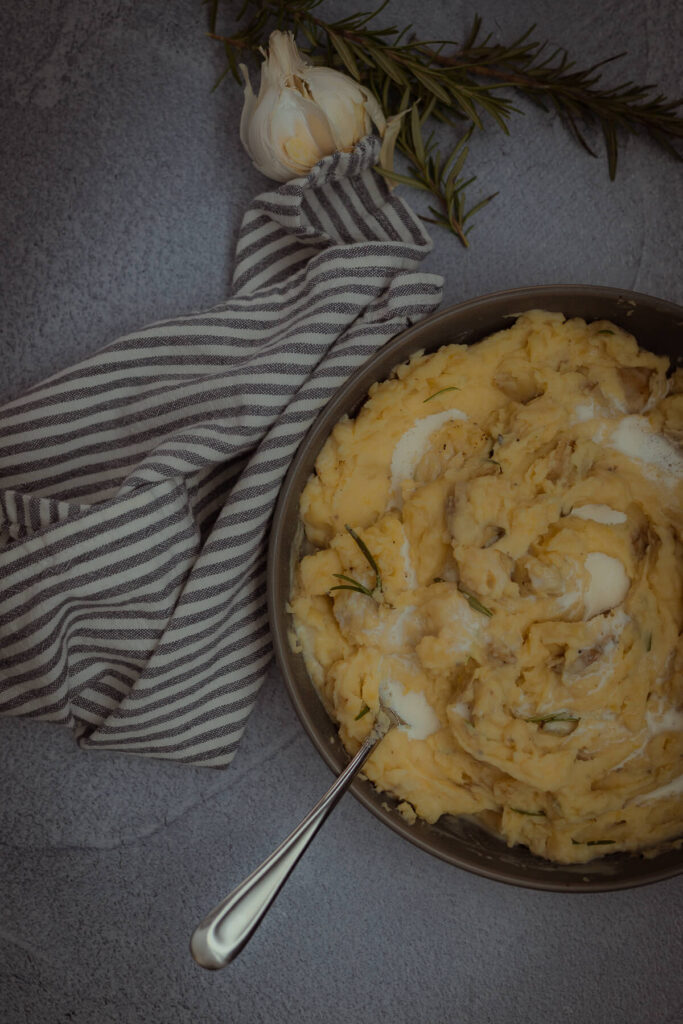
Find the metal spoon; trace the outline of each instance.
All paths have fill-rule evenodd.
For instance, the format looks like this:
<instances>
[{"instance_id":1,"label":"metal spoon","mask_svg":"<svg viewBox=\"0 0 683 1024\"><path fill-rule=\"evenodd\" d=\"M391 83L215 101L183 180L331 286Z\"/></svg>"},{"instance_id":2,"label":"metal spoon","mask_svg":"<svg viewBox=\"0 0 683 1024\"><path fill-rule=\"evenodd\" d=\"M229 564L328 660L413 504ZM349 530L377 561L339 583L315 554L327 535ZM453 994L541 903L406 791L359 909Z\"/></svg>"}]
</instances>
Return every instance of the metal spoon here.
<instances>
[{"instance_id":1,"label":"metal spoon","mask_svg":"<svg viewBox=\"0 0 683 1024\"><path fill-rule=\"evenodd\" d=\"M402 723L402 719L380 700L380 709L372 730L356 754L328 791L294 830L266 860L219 904L207 916L194 931L190 944L192 956L201 967L214 970L224 967L238 956L253 934L278 893L321 826L376 746L393 727Z\"/></svg>"}]
</instances>

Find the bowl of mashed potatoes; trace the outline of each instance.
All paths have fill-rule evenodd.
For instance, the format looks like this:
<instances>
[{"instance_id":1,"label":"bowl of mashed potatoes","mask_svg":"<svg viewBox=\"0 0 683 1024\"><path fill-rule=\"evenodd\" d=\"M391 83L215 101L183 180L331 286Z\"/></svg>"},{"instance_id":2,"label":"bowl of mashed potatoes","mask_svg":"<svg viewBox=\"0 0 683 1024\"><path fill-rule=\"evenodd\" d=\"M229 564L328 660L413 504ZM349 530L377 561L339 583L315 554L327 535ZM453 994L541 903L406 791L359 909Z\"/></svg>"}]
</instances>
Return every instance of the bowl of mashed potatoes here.
<instances>
[{"instance_id":1,"label":"bowl of mashed potatoes","mask_svg":"<svg viewBox=\"0 0 683 1024\"><path fill-rule=\"evenodd\" d=\"M338 772L364 740L383 699L404 721L377 747L352 791L379 818L414 844L456 865L501 881L537 888L576 892L623 888L672 876L683 868L683 368L683 309L658 299L608 288L565 286L498 293L439 312L390 342L340 389L302 443L282 489L271 534L268 588L274 647L294 704L308 733L330 767Z\"/></svg>"}]
</instances>

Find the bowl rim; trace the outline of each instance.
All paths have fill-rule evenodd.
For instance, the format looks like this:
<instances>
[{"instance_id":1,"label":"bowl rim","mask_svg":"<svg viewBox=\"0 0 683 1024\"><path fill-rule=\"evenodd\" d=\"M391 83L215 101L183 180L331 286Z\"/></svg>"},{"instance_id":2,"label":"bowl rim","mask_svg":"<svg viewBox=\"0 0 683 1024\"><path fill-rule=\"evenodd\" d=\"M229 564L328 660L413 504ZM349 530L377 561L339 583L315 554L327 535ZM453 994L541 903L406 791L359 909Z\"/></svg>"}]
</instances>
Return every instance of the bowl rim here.
<instances>
[{"instance_id":1,"label":"bowl rim","mask_svg":"<svg viewBox=\"0 0 683 1024\"><path fill-rule=\"evenodd\" d=\"M329 435L329 431L349 407L348 396L363 379L375 382L374 367L385 363L390 352L408 347L414 338L413 352L420 350L419 336L444 321L503 302L538 300L538 304L526 308L543 308L543 298L556 304L564 298L605 300L633 308L640 305L657 310L683 328L683 307L664 299L626 289L596 285L537 285L487 293L441 309L409 326L387 341L367 360L353 371L316 415L299 445L282 483L274 509L267 552L267 602L273 648L290 700L307 736L331 771L336 775L345 767L329 741L319 735L289 668L289 660L292 655L285 623L288 613L282 612L281 561L276 555L282 547L285 524L284 509L289 501L298 466L313 445L317 445L316 456ZM522 888L552 892L588 893L617 891L653 884L683 873L683 856L673 860L665 853L647 861L654 867L641 875L586 878L577 872L607 859L600 858L582 865L571 865L577 869L576 877L564 882L552 878L552 866L548 870L548 877L512 877L505 868L473 862L466 856L434 847L414 825L410 825L399 815L376 802L377 790L367 781L356 779L348 789L360 803L392 831L425 852L466 871L497 882ZM329 422L330 426L319 441L321 424ZM611 856L626 858L639 856L619 853ZM518 316L511 304L510 312L501 316ZM402 354L397 356L393 366L407 357ZM540 864L553 865L542 858L535 858ZM310 681L311 690L319 700L314 684ZM560 870L568 865L555 865Z\"/></svg>"}]
</instances>

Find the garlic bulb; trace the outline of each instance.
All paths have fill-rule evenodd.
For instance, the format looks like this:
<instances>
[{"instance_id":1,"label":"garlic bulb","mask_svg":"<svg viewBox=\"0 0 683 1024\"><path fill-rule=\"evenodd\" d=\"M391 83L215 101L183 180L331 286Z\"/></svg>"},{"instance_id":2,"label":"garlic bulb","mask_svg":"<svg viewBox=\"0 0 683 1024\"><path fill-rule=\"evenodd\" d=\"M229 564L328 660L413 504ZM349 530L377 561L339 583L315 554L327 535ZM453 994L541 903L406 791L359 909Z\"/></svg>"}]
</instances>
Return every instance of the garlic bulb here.
<instances>
[{"instance_id":1,"label":"garlic bulb","mask_svg":"<svg viewBox=\"0 0 683 1024\"><path fill-rule=\"evenodd\" d=\"M241 118L240 137L256 168L269 178L283 182L305 174L323 157L337 151L351 151L359 140L369 133L374 122L382 135L386 123L381 107L370 91L348 76L331 68L308 66L300 53L290 32L273 31L269 41L269 52L262 66L258 98L253 92L246 67L240 66L245 82L244 105Z\"/></svg>"}]
</instances>

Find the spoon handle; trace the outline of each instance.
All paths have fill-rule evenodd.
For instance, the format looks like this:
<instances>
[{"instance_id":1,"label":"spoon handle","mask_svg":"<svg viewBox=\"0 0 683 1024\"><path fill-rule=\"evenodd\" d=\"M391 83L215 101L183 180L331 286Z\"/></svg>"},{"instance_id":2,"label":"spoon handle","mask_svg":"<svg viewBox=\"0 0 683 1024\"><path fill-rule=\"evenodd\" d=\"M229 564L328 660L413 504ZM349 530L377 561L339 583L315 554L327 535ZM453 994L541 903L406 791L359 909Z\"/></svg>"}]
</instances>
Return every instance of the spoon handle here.
<instances>
[{"instance_id":1,"label":"spoon handle","mask_svg":"<svg viewBox=\"0 0 683 1024\"><path fill-rule=\"evenodd\" d=\"M328 791L293 831L264 862L207 915L192 934L190 946L193 958L202 967L215 970L225 966L237 957L249 940L280 890L318 830L387 730L374 728L356 754Z\"/></svg>"}]
</instances>

